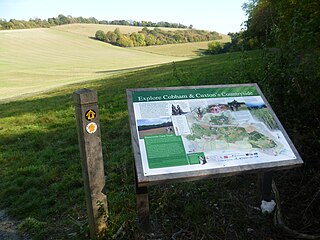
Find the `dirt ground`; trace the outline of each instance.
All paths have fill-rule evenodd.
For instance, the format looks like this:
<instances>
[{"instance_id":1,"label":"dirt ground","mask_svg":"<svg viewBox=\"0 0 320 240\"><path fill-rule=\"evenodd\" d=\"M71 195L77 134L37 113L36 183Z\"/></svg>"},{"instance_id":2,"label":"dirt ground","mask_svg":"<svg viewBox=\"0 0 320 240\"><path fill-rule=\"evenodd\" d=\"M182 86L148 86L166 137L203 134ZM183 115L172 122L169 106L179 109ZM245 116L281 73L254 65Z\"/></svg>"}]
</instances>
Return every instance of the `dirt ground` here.
<instances>
[{"instance_id":1,"label":"dirt ground","mask_svg":"<svg viewBox=\"0 0 320 240\"><path fill-rule=\"evenodd\" d=\"M3 210L0 210L0 239L7 240L26 240L30 238L20 236L17 231L17 223L9 219L8 217Z\"/></svg>"}]
</instances>

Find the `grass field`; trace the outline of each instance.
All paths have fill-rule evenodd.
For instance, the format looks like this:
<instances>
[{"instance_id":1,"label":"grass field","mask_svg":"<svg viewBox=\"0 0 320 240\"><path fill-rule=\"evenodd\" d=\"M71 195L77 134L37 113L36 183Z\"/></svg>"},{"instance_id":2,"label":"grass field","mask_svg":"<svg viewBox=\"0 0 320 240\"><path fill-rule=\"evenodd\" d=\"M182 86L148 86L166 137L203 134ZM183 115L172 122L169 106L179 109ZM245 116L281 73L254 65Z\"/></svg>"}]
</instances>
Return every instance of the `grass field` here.
<instances>
[{"instance_id":1,"label":"grass field","mask_svg":"<svg viewBox=\"0 0 320 240\"><path fill-rule=\"evenodd\" d=\"M98 90L102 138L109 206L109 227L106 239L110 239L123 225L123 239L151 239L150 235L145 236L136 226L133 163L125 90L127 88L236 83L254 82L261 71L257 59L259 52L237 53L206 57L166 65L110 77L100 80L66 86L47 93L0 105L0 207L6 209L8 214L21 222L20 230L31 235L33 239L88 239L87 219L83 186L72 97L72 92L83 87ZM152 239L171 239L173 235L178 239L285 239L284 235L274 228L271 216L263 215L252 206L257 206L256 197L256 175L244 175L242 176L179 184L158 186L150 188L151 217L155 227ZM275 175L280 190L289 189L299 183L288 181L286 174ZM282 196L284 203L294 197L295 191Z\"/></svg>"},{"instance_id":2,"label":"grass field","mask_svg":"<svg viewBox=\"0 0 320 240\"><path fill-rule=\"evenodd\" d=\"M158 55L117 47L91 39L83 35L60 31L53 29L28 29L26 30L20 30L0 31L0 101L5 99L18 97L22 95L47 90L59 86L80 81L100 78L109 74L113 74L117 73L121 70L131 70L138 68L186 59L186 58Z\"/></svg>"}]
</instances>

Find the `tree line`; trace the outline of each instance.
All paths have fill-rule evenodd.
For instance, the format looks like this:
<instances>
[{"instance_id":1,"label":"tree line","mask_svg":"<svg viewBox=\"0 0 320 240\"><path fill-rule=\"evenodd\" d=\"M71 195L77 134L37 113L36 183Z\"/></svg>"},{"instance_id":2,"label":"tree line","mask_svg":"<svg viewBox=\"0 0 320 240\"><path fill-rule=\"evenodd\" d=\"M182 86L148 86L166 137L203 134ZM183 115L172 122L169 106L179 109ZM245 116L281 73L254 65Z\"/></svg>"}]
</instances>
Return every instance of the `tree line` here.
<instances>
[{"instance_id":1,"label":"tree line","mask_svg":"<svg viewBox=\"0 0 320 240\"><path fill-rule=\"evenodd\" d=\"M160 22L155 23L150 21L135 21L117 20L110 21L102 20L104 21L99 21L100 24L115 25L135 26L142 27L156 27L175 28L180 28L185 29L187 28L192 29L193 27L193 25L189 25L189 27L180 23L171 23L162 21Z\"/></svg>"},{"instance_id":2,"label":"tree line","mask_svg":"<svg viewBox=\"0 0 320 240\"><path fill-rule=\"evenodd\" d=\"M319 26L320 18L320 1L314 0L310 0L308 3L304 1L276 0L249 0L241 6L247 15L247 19L244 23L244 29L236 33L227 33L231 38L231 42L223 44L219 43L210 43L207 50L212 53L222 53L232 51L251 50L258 49L275 48L288 51L295 50L291 53L304 52L319 49L320 41L320 30Z\"/></svg>"},{"instance_id":3,"label":"tree line","mask_svg":"<svg viewBox=\"0 0 320 240\"><path fill-rule=\"evenodd\" d=\"M88 18L67 16L61 14L57 17L54 17L46 19L41 19L37 18L31 19L27 21L25 20L21 20L11 19L8 21L4 19L0 18L0 30L24 29L33 28L49 28L50 26L63 25L65 24L80 23L105 24L110 25L122 25L131 26L154 27L160 27L183 28L188 28L187 26L179 23L175 23L163 22L154 23L150 21L140 21L142 22L136 21L117 20L109 21L105 20L99 21L93 17ZM191 29L194 27L190 24L189 28Z\"/></svg>"},{"instance_id":4,"label":"tree line","mask_svg":"<svg viewBox=\"0 0 320 240\"><path fill-rule=\"evenodd\" d=\"M170 44L183 43L205 41L209 41L223 38L218 33L214 31L212 32L201 30L190 29L186 30L164 31L159 28L149 29L145 27L141 31L125 34L121 33L120 29L118 27L113 31L108 31L106 34L103 30L98 30L95 35L96 39L118 46L125 47L135 47L142 46L159 45Z\"/></svg>"}]
</instances>

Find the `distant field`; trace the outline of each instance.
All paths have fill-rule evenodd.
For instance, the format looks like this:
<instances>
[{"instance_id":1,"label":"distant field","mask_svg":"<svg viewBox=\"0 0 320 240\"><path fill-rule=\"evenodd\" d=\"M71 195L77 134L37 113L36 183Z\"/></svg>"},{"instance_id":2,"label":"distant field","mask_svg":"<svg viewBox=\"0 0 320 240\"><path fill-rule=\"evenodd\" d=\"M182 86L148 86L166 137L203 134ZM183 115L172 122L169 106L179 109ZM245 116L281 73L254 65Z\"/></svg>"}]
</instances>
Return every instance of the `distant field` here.
<instances>
[{"instance_id":1,"label":"distant field","mask_svg":"<svg viewBox=\"0 0 320 240\"><path fill-rule=\"evenodd\" d=\"M117 47L91 39L83 35L60 31L53 29L35 29L0 31L0 101L7 98L14 98L26 94L47 90L51 88L79 81L88 80L98 78L124 70L130 70L143 67L188 59L186 58L158 55ZM70 25L70 29L76 25Z\"/></svg>"},{"instance_id":2,"label":"distant field","mask_svg":"<svg viewBox=\"0 0 320 240\"><path fill-rule=\"evenodd\" d=\"M55 29L67 32L75 33L89 37L94 37L97 30L101 30L105 32L112 31L113 31L117 28L119 28L122 33L129 33L141 31L143 27L128 26L116 25L95 24L66 24L68 25L63 25L52 27L52 29ZM175 28L161 28L159 29L166 30L173 30L171 31L178 30L184 30L180 28L179 29ZM151 27L149 27L149 29L154 29Z\"/></svg>"}]
</instances>

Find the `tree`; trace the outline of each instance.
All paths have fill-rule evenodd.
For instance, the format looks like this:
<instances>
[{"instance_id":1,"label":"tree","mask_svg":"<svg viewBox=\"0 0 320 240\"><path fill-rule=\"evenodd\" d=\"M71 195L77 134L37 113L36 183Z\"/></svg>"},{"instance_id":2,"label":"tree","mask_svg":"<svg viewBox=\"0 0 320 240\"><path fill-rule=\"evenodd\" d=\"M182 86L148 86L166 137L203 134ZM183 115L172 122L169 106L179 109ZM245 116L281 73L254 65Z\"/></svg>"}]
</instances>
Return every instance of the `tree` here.
<instances>
[{"instance_id":1,"label":"tree","mask_svg":"<svg viewBox=\"0 0 320 240\"><path fill-rule=\"evenodd\" d=\"M95 38L101 41L106 41L106 35L102 30L98 30L95 35Z\"/></svg>"},{"instance_id":2,"label":"tree","mask_svg":"<svg viewBox=\"0 0 320 240\"><path fill-rule=\"evenodd\" d=\"M62 14L61 13L58 17L60 25L61 24L66 24L70 23L68 18Z\"/></svg>"},{"instance_id":3,"label":"tree","mask_svg":"<svg viewBox=\"0 0 320 240\"><path fill-rule=\"evenodd\" d=\"M115 32L109 31L106 33L106 42L115 44L117 40L118 37L117 34L113 33Z\"/></svg>"},{"instance_id":4,"label":"tree","mask_svg":"<svg viewBox=\"0 0 320 240\"><path fill-rule=\"evenodd\" d=\"M114 33L118 36L116 37L121 37L122 35L122 34L119 28L116 28L114 31Z\"/></svg>"},{"instance_id":5,"label":"tree","mask_svg":"<svg viewBox=\"0 0 320 240\"><path fill-rule=\"evenodd\" d=\"M155 37L151 34L148 34L145 39L146 44L147 46L154 45L155 45L156 41Z\"/></svg>"},{"instance_id":6,"label":"tree","mask_svg":"<svg viewBox=\"0 0 320 240\"><path fill-rule=\"evenodd\" d=\"M137 33L136 38L137 46L145 46L146 44L145 40L145 36L141 33Z\"/></svg>"},{"instance_id":7,"label":"tree","mask_svg":"<svg viewBox=\"0 0 320 240\"><path fill-rule=\"evenodd\" d=\"M122 35L119 37L118 38L116 42L118 46L125 47L133 47L133 43L131 39L127 36L126 35Z\"/></svg>"},{"instance_id":8,"label":"tree","mask_svg":"<svg viewBox=\"0 0 320 240\"><path fill-rule=\"evenodd\" d=\"M53 25L57 24L55 22L55 18L48 18L48 23L53 26Z\"/></svg>"}]
</instances>

